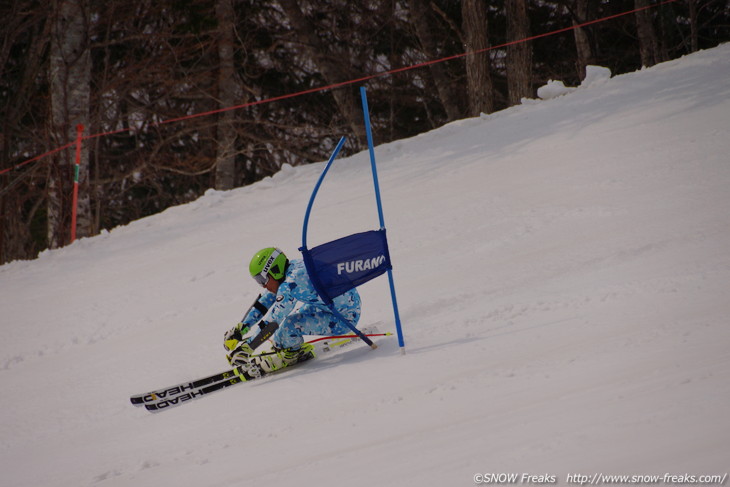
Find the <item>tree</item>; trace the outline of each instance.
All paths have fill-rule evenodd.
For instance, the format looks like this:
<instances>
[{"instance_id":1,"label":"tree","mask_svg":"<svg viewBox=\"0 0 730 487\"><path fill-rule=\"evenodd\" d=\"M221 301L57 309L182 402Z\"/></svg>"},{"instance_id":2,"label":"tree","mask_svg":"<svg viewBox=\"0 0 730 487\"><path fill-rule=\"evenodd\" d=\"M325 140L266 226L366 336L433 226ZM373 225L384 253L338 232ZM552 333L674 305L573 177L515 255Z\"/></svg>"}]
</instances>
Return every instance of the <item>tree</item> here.
<instances>
[{"instance_id":1,"label":"tree","mask_svg":"<svg viewBox=\"0 0 730 487\"><path fill-rule=\"evenodd\" d=\"M687 0L689 8L690 33L691 43L691 52L695 52L699 49L698 30L698 17L697 0Z\"/></svg>"},{"instance_id":2,"label":"tree","mask_svg":"<svg viewBox=\"0 0 730 487\"><path fill-rule=\"evenodd\" d=\"M216 0L216 15L218 23L218 55L219 59L218 78L218 102L221 109L233 106L236 101L236 82L234 76L234 64L235 18L232 0ZM229 110L219 114L217 129L217 149L215 187L219 190L228 190L235 187L236 175L235 161L236 157L236 134L234 124L235 114Z\"/></svg>"},{"instance_id":3,"label":"tree","mask_svg":"<svg viewBox=\"0 0 730 487\"><path fill-rule=\"evenodd\" d=\"M79 124L88 126L89 112L91 66L89 40L90 9L86 0L54 0L52 6L52 20L53 29L51 39L49 76L51 107L51 127L52 139L58 147L76 140L76 128ZM65 150L56 155L49 174L48 193L48 211L47 222L49 247L54 248L66 244L71 210L69 197L73 178L71 174L72 150ZM79 237L92 234L92 224L89 191L88 162L88 148L84 146L81 152L80 170L78 175L79 191L77 228Z\"/></svg>"},{"instance_id":4,"label":"tree","mask_svg":"<svg viewBox=\"0 0 730 487\"><path fill-rule=\"evenodd\" d=\"M281 5L291 24L292 29L299 44L308 54L320 71L328 84L334 84L347 81L349 73L342 67L348 65L332 51L331 47L321 42L315 34L316 30L313 24L302 11L298 0L280 0ZM356 95L350 89L334 88L332 92L342 115L348 122L351 130L361 145L366 145L366 135Z\"/></svg>"},{"instance_id":5,"label":"tree","mask_svg":"<svg viewBox=\"0 0 730 487\"><path fill-rule=\"evenodd\" d=\"M652 22L652 14L646 9L649 5L649 0L635 0L635 8L639 10L635 14L642 66L649 67L663 61L660 51L656 34Z\"/></svg>"},{"instance_id":6,"label":"tree","mask_svg":"<svg viewBox=\"0 0 730 487\"><path fill-rule=\"evenodd\" d=\"M508 88L508 98L510 106L519 104L522 98L533 96L532 83L532 46L530 42L521 42L517 44L510 44L507 49L506 71ZM530 34L527 0L505 0L507 27L507 41L512 42L527 38Z\"/></svg>"},{"instance_id":7,"label":"tree","mask_svg":"<svg viewBox=\"0 0 730 487\"><path fill-rule=\"evenodd\" d=\"M0 25L0 111L3 115L0 127L0 168L9 168L27 158L27 154L39 154L48 149L47 138L43 134L46 126L41 122L47 119L48 105L46 96L38 96L38 86L47 84L46 60L51 28L47 6L33 0L0 3L0 17L5 20ZM45 219L46 207L45 185L47 174L46 165L36 163L25 166L23 171L7 173L0 177L0 264L18 258L33 256L41 249L47 248Z\"/></svg>"},{"instance_id":8,"label":"tree","mask_svg":"<svg viewBox=\"0 0 730 487\"><path fill-rule=\"evenodd\" d=\"M573 30L577 54L577 67L580 80L585 79L587 66L593 63L593 53L586 29L580 25L590 20L589 15L589 0L574 0L571 9L571 13L573 25L577 27Z\"/></svg>"},{"instance_id":9,"label":"tree","mask_svg":"<svg viewBox=\"0 0 730 487\"><path fill-rule=\"evenodd\" d=\"M489 52L485 50L489 47L488 34L487 6L485 0L463 0L462 7L463 30L465 34L467 52L483 51L466 56L467 87L469 107L468 111L470 116L477 116L481 113L490 113L494 111L493 85L490 71Z\"/></svg>"},{"instance_id":10,"label":"tree","mask_svg":"<svg viewBox=\"0 0 730 487\"><path fill-rule=\"evenodd\" d=\"M426 0L408 0L409 14L411 18L423 52L427 60L434 60L440 58L434 33L435 30L431 24L430 15L431 10ZM455 92L453 84L443 64L429 64L429 70L434 81L441 104L446 112L449 121L461 118L461 111L457 102L458 98Z\"/></svg>"}]
</instances>

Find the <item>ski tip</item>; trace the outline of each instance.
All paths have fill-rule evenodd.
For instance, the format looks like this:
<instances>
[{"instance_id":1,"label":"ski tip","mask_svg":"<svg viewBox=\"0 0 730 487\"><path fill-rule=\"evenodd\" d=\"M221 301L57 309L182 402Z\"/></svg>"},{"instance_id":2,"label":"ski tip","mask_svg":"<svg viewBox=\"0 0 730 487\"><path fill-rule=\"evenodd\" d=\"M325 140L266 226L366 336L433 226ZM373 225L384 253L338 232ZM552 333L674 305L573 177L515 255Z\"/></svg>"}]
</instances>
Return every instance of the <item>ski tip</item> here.
<instances>
[{"instance_id":1,"label":"ski tip","mask_svg":"<svg viewBox=\"0 0 730 487\"><path fill-rule=\"evenodd\" d=\"M372 350L374 350L378 348L377 344L373 343L370 346Z\"/></svg>"}]
</instances>

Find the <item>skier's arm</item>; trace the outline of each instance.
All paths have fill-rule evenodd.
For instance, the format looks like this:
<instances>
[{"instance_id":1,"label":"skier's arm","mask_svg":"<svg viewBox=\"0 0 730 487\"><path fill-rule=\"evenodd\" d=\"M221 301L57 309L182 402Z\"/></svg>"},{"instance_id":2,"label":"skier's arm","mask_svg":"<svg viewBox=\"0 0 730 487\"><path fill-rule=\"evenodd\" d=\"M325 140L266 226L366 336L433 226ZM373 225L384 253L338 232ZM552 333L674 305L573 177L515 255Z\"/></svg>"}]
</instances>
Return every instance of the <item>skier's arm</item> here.
<instances>
[{"instance_id":1,"label":"skier's arm","mask_svg":"<svg viewBox=\"0 0 730 487\"><path fill-rule=\"evenodd\" d=\"M249 332L253 326L257 325L262 328L260 321L266 314L275 299L275 295L270 292L266 291L262 294L259 294L254 302L237 325L233 328L224 334L224 348L228 351L235 349L238 345Z\"/></svg>"},{"instance_id":2,"label":"skier's arm","mask_svg":"<svg viewBox=\"0 0 730 487\"><path fill-rule=\"evenodd\" d=\"M240 322L241 329L247 328L248 329L257 324L266 314L275 300L276 296L272 293L268 291L265 291L259 295L252 305L244 315Z\"/></svg>"},{"instance_id":3,"label":"skier's arm","mask_svg":"<svg viewBox=\"0 0 730 487\"><path fill-rule=\"evenodd\" d=\"M297 299L293 295L285 284L280 287L278 292L275 297L274 303L259 322L259 332L247 341L253 351L260 346L276 332L280 325L293 310L297 303Z\"/></svg>"}]
</instances>

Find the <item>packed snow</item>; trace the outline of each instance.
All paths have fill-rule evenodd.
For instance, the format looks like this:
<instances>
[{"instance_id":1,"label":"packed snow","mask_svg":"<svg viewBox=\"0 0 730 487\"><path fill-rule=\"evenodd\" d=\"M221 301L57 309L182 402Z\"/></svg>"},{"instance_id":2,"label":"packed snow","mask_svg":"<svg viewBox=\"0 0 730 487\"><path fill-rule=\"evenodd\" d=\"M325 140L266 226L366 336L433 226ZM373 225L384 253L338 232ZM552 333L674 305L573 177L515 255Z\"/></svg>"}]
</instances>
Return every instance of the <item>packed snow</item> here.
<instances>
[{"instance_id":1,"label":"packed snow","mask_svg":"<svg viewBox=\"0 0 730 487\"><path fill-rule=\"evenodd\" d=\"M323 163L283 169L274 176L249 187L224 192L210 191L196 201L39 256L0 267L0 485L11 487L66 486L465 486L518 473L518 485L541 480L566 485L588 475L728 475L730 452L730 325L730 45L725 45L620 77L594 70L590 82L554 99L532 100L502 112L456 122L416 137L375 147L406 348L403 356L394 337L380 339L378 350L356 345L262 381L242 384L157 415L131 405L128 396L222 370L226 365L221 339L258 295L257 285L247 274L247 262L258 249L275 244L297 258L304 210ZM308 234L310 247L349 234L379 227L367 151L336 161L316 200ZM361 323L395 331L386 277L360 287L364 306Z\"/></svg>"},{"instance_id":2,"label":"packed snow","mask_svg":"<svg viewBox=\"0 0 730 487\"><path fill-rule=\"evenodd\" d=\"M537 89L537 97L543 100L547 100L568 94L577 88L566 86L561 80L550 80L545 84ZM603 67L590 65L586 67L586 75L579 87L584 88L598 85L611 78L611 73L610 69Z\"/></svg>"}]
</instances>

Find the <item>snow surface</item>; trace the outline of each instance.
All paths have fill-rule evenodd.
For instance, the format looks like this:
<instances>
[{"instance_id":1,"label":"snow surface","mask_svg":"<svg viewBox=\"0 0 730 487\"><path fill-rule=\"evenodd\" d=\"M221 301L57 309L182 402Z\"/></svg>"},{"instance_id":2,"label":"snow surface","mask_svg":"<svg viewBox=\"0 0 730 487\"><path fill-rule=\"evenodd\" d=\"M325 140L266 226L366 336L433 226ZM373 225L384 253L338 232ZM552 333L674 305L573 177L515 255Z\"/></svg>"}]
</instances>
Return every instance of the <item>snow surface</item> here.
<instances>
[{"instance_id":1,"label":"snow surface","mask_svg":"<svg viewBox=\"0 0 730 487\"><path fill-rule=\"evenodd\" d=\"M0 266L0 483L4 486L442 486L474 485L475 473L550 474L562 485L570 473L710 475L729 471L730 326L730 45L726 45L633 73L582 86L556 99L530 101L499 113L455 122L426 134L375 148L407 353L401 356L395 338L385 339L377 351L355 346L271 379L238 386L157 416L129 405L128 396L223 369L222 335L238 320L259 291L245 269L252 252L275 243L296 257L304 209L323 164L289 168L253 186L226 192L210 191L198 200L27 261ZM310 246L378 226L367 152L336 161L316 203L309 231ZM363 322L394 330L386 278L363 285Z\"/></svg>"},{"instance_id":2,"label":"snow surface","mask_svg":"<svg viewBox=\"0 0 730 487\"><path fill-rule=\"evenodd\" d=\"M568 94L577 88L566 86L561 80L549 80L545 85L537 88L537 97L543 100L547 100ZM588 65L586 68L586 75L580 86L584 88L598 85L603 83L607 80L611 78L611 71L607 68L598 66Z\"/></svg>"}]
</instances>

